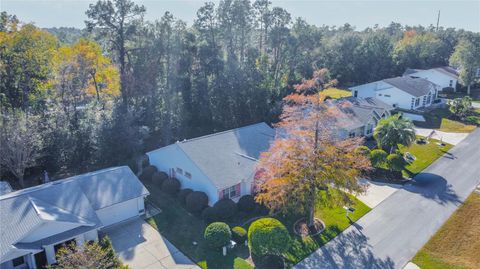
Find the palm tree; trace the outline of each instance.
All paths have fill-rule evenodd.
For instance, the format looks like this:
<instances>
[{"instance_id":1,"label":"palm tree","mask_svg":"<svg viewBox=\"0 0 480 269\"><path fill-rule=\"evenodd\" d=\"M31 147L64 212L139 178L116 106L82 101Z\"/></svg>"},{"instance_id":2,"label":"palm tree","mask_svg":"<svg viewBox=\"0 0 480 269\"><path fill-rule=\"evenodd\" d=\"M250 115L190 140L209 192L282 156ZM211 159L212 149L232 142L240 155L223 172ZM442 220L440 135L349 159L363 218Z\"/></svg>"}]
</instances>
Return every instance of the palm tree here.
<instances>
[{"instance_id":1,"label":"palm tree","mask_svg":"<svg viewBox=\"0 0 480 269\"><path fill-rule=\"evenodd\" d=\"M374 131L374 137L380 147L385 148L389 148L391 154L398 146L400 144L407 146L411 145L415 140L416 138L414 127L412 120L401 117L401 114L396 114L385 119L381 119L378 124Z\"/></svg>"}]
</instances>

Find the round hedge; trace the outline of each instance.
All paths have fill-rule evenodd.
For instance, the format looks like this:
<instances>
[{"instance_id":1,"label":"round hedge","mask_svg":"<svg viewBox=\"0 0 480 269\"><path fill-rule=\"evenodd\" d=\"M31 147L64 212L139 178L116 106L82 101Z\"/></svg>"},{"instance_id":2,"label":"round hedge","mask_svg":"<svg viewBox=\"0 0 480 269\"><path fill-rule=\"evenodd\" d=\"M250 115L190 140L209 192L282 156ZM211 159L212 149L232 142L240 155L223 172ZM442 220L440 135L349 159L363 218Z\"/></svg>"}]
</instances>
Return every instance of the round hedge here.
<instances>
[{"instance_id":1,"label":"round hedge","mask_svg":"<svg viewBox=\"0 0 480 269\"><path fill-rule=\"evenodd\" d=\"M179 181L175 178L167 178L162 184L162 185L161 189L165 192L172 195L176 194L179 190L181 185Z\"/></svg>"},{"instance_id":2,"label":"round hedge","mask_svg":"<svg viewBox=\"0 0 480 269\"><path fill-rule=\"evenodd\" d=\"M222 247L226 245L230 242L231 238L231 232L229 227L226 223L220 222L213 222L207 226L204 233L204 237L208 245L213 248L217 249Z\"/></svg>"},{"instance_id":3,"label":"round hedge","mask_svg":"<svg viewBox=\"0 0 480 269\"><path fill-rule=\"evenodd\" d=\"M158 172L153 173L152 178L152 182L153 184L158 186L162 186L163 182L167 179L168 179L168 175L164 172L160 171L156 171Z\"/></svg>"},{"instance_id":4,"label":"round hedge","mask_svg":"<svg viewBox=\"0 0 480 269\"><path fill-rule=\"evenodd\" d=\"M276 255L280 256L290 248L291 239L287 229L281 222L276 219L272 218L262 218L253 222L250 226L248 230L248 239L249 245L251 252L258 256L272 255Z\"/></svg>"},{"instance_id":5,"label":"round hedge","mask_svg":"<svg viewBox=\"0 0 480 269\"><path fill-rule=\"evenodd\" d=\"M391 154L387 156L387 164L390 170L398 172L402 171L405 167L406 166L406 162L402 156L398 154Z\"/></svg>"},{"instance_id":6,"label":"round hedge","mask_svg":"<svg viewBox=\"0 0 480 269\"><path fill-rule=\"evenodd\" d=\"M181 189L179 192L177 197L179 202L183 205L187 204L186 203L186 197L193 192L193 190L188 188L184 189Z\"/></svg>"},{"instance_id":7,"label":"round hedge","mask_svg":"<svg viewBox=\"0 0 480 269\"><path fill-rule=\"evenodd\" d=\"M256 204L253 196L251 195L245 195L240 198L237 204L238 210L248 213L253 211L255 208Z\"/></svg>"},{"instance_id":8,"label":"round hedge","mask_svg":"<svg viewBox=\"0 0 480 269\"><path fill-rule=\"evenodd\" d=\"M202 215L201 213L202 218L206 223L210 223L214 222L218 220L215 209L212 207L207 206L204 210L203 208Z\"/></svg>"},{"instance_id":9,"label":"round hedge","mask_svg":"<svg viewBox=\"0 0 480 269\"><path fill-rule=\"evenodd\" d=\"M239 226L236 226L231 229L232 234L232 239L238 244L244 244L247 239L247 232L244 228Z\"/></svg>"},{"instance_id":10,"label":"round hedge","mask_svg":"<svg viewBox=\"0 0 480 269\"><path fill-rule=\"evenodd\" d=\"M378 168L382 166L386 161L387 154L384 150L380 149L374 149L376 150L372 150L370 155L370 159L372 166Z\"/></svg>"},{"instance_id":11,"label":"round hedge","mask_svg":"<svg viewBox=\"0 0 480 269\"><path fill-rule=\"evenodd\" d=\"M144 168L143 168L142 172L140 176L140 179L145 180L151 180L154 173L157 172L157 168L154 166L150 165Z\"/></svg>"},{"instance_id":12,"label":"round hedge","mask_svg":"<svg viewBox=\"0 0 480 269\"><path fill-rule=\"evenodd\" d=\"M360 146L355 149L355 152L368 157L369 155L370 157L371 151L367 146L366 146Z\"/></svg>"},{"instance_id":13,"label":"round hedge","mask_svg":"<svg viewBox=\"0 0 480 269\"><path fill-rule=\"evenodd\" d=\"M208 204L208 196L203 192L198 191L194 191L189 194L186 197L185 201L187 210L192 213L200 213Z\"/></svg>"},{"instance_id":14,"label":"round hedge","mask_svg":"<svg viewBox=\"0 0 480 269\"><path fill-rule=\"evenodd\" d=\"M218 219L224 221L229 220L235 215L237 210L237 206L233 200L227 198L218 201L215 203L213 208L215 209Z\"/></svg>"}]
</instances>

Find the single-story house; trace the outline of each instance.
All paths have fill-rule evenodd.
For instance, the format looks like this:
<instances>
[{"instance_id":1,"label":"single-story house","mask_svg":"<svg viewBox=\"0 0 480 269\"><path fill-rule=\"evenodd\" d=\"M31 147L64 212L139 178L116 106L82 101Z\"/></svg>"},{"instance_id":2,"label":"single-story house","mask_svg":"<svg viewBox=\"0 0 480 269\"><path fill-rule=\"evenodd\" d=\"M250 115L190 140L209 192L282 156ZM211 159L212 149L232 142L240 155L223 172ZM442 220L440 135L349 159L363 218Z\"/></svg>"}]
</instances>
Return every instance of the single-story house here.
<instances>
[{"instance_id":1,"label":"single-story house","mask_svg":"<svg viewBox=\"0 0 480 269\"><path fill-rule=\"evenodd\" d=\"M452 67L444 66L445 67L440 67L423 70L424 69L407 69L402 76L406 76L414 78L423 78L431 82L440 86L440 90L447 88L451 88L455 89L457 85L458 79L458 71Z\"/></svg>"},{"instance_id":2,"label":"single-story house","mask_svg":"<svg viewBox=\"0 0 480 269\"><path fill-rule=\"evenodd\" d=\"M374 97L396 108L399 108L407 110L416 110L420 108L431 106L436 98L441 87L423 78L414 78L406 76L407 77L400 77L390 78L357 86L350 88L354 97L362 97L360 98Z\"/></svg>"},{"instance_id":3,"label":"single-story house","mask_svg":"<svg viewBox=\"0 0 480 269\"><path fill-rule=\"evenodd\" d=\"M98 240L98 231L107 226L144 214L145 210L144 199L149 193L131 170L126 166L100 170L8 193L0 196L0 229L1 233L0 250L0 269L41 268L45 265L55 263L58 249L69 244L83 245L85 242Z\"/></svg>"},{"instance_id":4,"label":"single-story house","mask_svg":"<svg viewBox=\"0 0 480 269\"><path fill-rule=\"evenodd\" d=\"M243 195L251 194L256 162L262 152L268 150L271 142L275 136L275 131L264 122L226 131L178 142L147 153L151 165L155 166L159 171L163 171L176 178L181 182L181 188L188 188L206 193L209 199L210 206L222 198L229 198L236 200Z\"/></svg>"},{"instance_id":5,"label":"single-story house","mask_svg":"<svg viewBox=\"0 0 480 269\"><path fill-rule=\"evenodd\" d=\"M342 128L344 132L340 135L343 137L372 137L374 128L376 127L380 119L389 117L394 109L392 106L374 97L361 98L352 96L350 97L342 98L332 102L344 113L348 115L343 121Z\"/></svg>"}]
</instances>

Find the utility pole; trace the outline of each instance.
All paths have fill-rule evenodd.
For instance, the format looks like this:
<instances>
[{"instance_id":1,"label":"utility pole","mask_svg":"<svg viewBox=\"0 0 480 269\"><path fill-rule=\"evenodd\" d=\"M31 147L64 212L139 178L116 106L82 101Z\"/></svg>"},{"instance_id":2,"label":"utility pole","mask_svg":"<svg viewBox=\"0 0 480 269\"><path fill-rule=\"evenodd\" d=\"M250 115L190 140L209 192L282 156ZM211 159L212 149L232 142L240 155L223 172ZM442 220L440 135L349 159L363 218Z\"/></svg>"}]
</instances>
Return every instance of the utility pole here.
<instances>
[{"instance_id":1,"label":"utility pole","mask_svg":"<svg viewBox=\"0 0 480 269\"><path fill-rule=\"evenodd\" d=\"M436 30L438 33L439 26L440 14L440 10L438 11L437 20Z\"/></svg>"}]
</instances>

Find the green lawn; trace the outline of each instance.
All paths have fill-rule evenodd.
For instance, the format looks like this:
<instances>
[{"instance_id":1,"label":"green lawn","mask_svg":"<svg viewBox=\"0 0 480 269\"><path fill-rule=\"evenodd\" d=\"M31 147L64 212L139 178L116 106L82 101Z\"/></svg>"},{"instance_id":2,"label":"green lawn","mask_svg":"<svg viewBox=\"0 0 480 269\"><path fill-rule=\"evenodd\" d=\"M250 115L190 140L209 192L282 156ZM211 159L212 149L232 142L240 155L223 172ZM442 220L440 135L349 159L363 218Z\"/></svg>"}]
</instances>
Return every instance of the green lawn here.
<instances>
[{"instance_id":1,"label":"green lawn","mask_svg":"<svg viewBox=\"0 0 480 269\"><path fill-rule=\"evenodd\" d=\"M293 225L301 216L295 216L277 217L289 230L294 240L292 247L285 255L287 266L291 267L296 264L316 250L335 237L340 233L351 225L350 221L346 216L346 210L342 207L337 207L329 208L323 205L317 204L316 217L321 219L325 223L326 227L325 231L318 236L310 237L301 237L294 235L292 229ZM354 213L350 215L350 219L355 222L372 209L353 196L349 195L350 198L353 202L352 207L356 209Z\"/></svg>"},{"instance_id":2,"label":"green lawn","mask_svg":"<svg viewBox=\"0 0 480 269\"><path fill-rule=\"evenodd\" d=\"M351 91L342 89L334 88L328 88L322 91L325 95L330 97L334 99L339 99L339 98L351 96Z\"/></svg>"},{"instance_id":3,"label":"green lawn","mask_svg":"<svg viewBox=\"0 0 480 269\"><path fill-rule=\"evenodd\" d=\"M412 261L423 269L474 269L479 268L480 262L480 195L472 193L463 204L449 219L441 228L416 255Z\"/></svg>"},{"instance_id":4,"label":"green lawn","mask_svg":"<svg viewBox=\"0 0 480 269\"><path fill-rule=\"evenodd\" d=\"M152 186L150 182L142 182L146 185L150 192L149 200L161 209L161 213L147 220L147 222L155 228L182 252L195 262L202 268L237 269L250 269L254 267L244 259L250 258L248 247L244 246L237 247L233 253L229 253L226 257L222 256L220 251L214 251L210 250L203 239L203 235L206 225L202 219L191 214L183 208L175 198L169 195L164 193L157 187ZM239 214L238 219L228 224L232 227L238 225L244 220L253 216ZM197 245L192 244L195 241Z\"/></svg>"},{"instance_id":5,"label":"green lawn","mask_svg":"<svg viewBox=\"0 0 480 269\"><path fill-rule=\"evenodd\" d=\"M453 120L451 112L445 108L438 108L424 114L426 122L414 122L416 126L423 128L428 128L435 129L446 132L461 133L465 133L472 132L476 127L475 125L465 124L459 121Z\"/></svg>"},{"instance_id":6,"label":"green lawn","mask_svg":"<svg viewBox=\"0 0 480 269\"><path fill-rule=\"evenodd\" d=\"M436 144L440 141L435 139L430 139L429 143L421 145L414 142L411 146L407 147L399 145L399 149L402 154L409 152L415 156L416 160L406 166L404 176L412 177L424 170L426 168L445 153L453 147L451 144L445 143L446 144L443 148ZM416 136L420 138L422 136Z\"/></svg>"}]
</instances>

